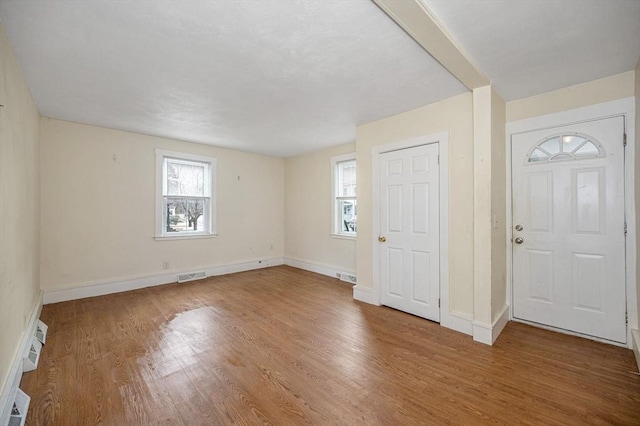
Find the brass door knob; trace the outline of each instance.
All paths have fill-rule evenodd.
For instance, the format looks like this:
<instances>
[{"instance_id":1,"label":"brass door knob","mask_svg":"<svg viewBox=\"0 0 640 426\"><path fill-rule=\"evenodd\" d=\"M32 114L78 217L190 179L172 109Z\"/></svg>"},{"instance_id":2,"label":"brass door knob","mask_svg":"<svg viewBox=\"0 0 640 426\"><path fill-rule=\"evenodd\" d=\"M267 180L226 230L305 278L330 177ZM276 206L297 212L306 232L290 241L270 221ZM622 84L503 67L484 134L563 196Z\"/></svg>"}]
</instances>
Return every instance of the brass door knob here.
<instances>
[{"instance_id":1,"label":"brass door knob","mask_svg":"<svg viewBox=\"0 0 640 426\"><path fill-rule=\"evenodd\" d=\"M386 237L382 236L379 236L378 239L379 242L386 242Z\"/></svg>"}]
</instances>

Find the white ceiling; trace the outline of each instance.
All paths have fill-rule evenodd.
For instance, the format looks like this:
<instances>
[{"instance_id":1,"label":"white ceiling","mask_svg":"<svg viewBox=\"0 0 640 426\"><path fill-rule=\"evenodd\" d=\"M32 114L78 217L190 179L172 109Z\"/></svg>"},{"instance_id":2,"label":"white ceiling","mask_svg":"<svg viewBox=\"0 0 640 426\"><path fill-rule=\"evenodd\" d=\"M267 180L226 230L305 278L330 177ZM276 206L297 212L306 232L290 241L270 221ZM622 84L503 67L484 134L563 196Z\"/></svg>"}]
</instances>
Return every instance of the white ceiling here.
<instances>
[{"instance_id":1,"label":"white ceiling","mask_svg":"<svg viewBox=\"0 0 640 426\"><path fill-rule=\"evenodd\" d=\"M355 126L462 93L467 90L369 0L294 1L290 0L248 1L13 1L0 1L0 18L42 116L280 156L289 156L355 140Z\"/></svg>"},{"instance_id":2,"label":"white ceiling","mask_svg":"<svg viewBox=\"0 0 640 426\"><path fill-rule=\"evenodd\" d=\"M355 140L355 126L464 93L466 89L369 0L297 0L123 1L0 0L0 18L42 116L280 156L290 156ZM422 0L467 55L492 81L505 100L517 99L633 69L640 54L640 0Z\"/></svg>"},{"instance_id":3,"label":"white ceiling","mask_svg":"<svg viewBox=\"0 0 640 426\"><path fill-rule=\"evenodd\" d=\"M507 101L523 98L580 83L633 70L640 55L640 0L421 0L473 63L487 75L500 95Z\"/></svg>"}]
</instances>

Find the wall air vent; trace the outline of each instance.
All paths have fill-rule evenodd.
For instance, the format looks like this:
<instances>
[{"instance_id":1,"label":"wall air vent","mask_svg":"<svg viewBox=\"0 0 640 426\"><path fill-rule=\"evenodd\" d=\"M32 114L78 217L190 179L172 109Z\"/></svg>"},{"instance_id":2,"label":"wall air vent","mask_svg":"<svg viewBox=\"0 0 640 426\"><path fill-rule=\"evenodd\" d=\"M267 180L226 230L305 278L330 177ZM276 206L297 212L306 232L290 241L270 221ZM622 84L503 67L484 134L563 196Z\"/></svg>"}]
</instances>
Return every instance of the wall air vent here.
<instances>
[{"instance_id":1,"label":"wall air vent","mask_svg":"<svg viewBox=\"0 0 640 426\"><path fill-rule=\"evenodd\" d=\"M178 283L182 283L206 278L206 273L203 271L197 271L199 272L194 272L182 274L178 275Z\"/></svg>"}]
</instances>

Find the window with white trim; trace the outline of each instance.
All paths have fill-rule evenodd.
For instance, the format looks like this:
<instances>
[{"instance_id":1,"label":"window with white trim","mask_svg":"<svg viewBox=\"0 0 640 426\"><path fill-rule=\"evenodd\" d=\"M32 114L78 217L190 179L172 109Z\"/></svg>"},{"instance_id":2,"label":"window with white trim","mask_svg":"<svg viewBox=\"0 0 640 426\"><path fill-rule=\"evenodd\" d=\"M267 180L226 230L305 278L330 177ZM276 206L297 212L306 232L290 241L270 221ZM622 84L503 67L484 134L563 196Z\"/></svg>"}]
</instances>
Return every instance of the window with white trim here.
<instances>
[{"instance_id":1,"label":"window with white trim","mask_svg":"<svg viewBox=\"0 0 640 426\"><path fill-rule=\"evenodd\" d=\"M156 150L157 194L156 199L156 237L163 238L211 236L215 234L215 191L216 159L211 157L161 150Z\"/></svg>"},{"instance_id":2,"label":"window with white trim","mask_svg":"<svg viewBox=\"0 0 640 426\"><path fill-rule=\"evenodd\" d=\"M332 198L333 210L333 233L336 235L355 237L357 232L357 211L356 188L356 167L355 154L347 154L332 158L333 182Z\"/></svg>"}]
</instances>

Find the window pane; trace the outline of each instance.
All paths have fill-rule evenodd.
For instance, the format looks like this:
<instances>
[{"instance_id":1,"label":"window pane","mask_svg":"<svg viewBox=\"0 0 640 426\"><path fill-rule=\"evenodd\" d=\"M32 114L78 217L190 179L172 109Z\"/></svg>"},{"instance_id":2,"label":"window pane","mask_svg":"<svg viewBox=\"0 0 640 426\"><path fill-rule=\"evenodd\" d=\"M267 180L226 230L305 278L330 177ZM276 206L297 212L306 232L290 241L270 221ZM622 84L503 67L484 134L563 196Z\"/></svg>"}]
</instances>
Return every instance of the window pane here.
<instances>
[{"instance_id":1,"label":"window pane","mask_svg":"<svg viewBox=\"0 0 640 426\"><path fill-rule=\"evenodd\" d=\"M589 141L580 148L573 154L577 157L591 157L591 156L595 157L600 153L598 148L596 145Z\"/></svg>"},{"instance_id":2,"label":"window pane","mask_svg":"<svg viewBox=\"0 0 640 426\"><path fill-rule=\"evenodd\" d=\"M191 163L187 163L170 159L166 159L166 163L167 195L190 196L205 196L205 187L204 183L206 174L205 172L206 164Z\"/></svg>"},{"instance_id":3,"label":"window pane","mask_svg":"<svg viewBox=\"0 0 640 426\"><path fill-rule=\"evenodd\" d=\"M541 148L547 152L552 155L560 152L560 140L559 136L554 138L550 139L540 145L540 149Z\"/></svg>"},{"instance_id":4,"label":"window pane","mask_svg":"<svg viewBox=\"0 0 640 426\"><path fill-rule=\"evenodd\" d=\"M339 192L338 196L350 196L356 197L356 165L355 160L339 163Z\"/></svg>"},{"instance_id":5,"label":"window pane","mask_svg":"<svg viewBox=\"0 0 640 426\"><path fill-rule=\"evenodd\" d=\"M341 232L346 233L353 233L357 232L357 213L356 200L354 199L352 200L339 200L339 217Z\"/></svg>"},{"instance_id":6,"label":"window pane","mask_svg":"<svg viewBox=\"0 0 640 426\"><path fill-rule=\"evenodd\" d=\"M531 154L529 158L529 162L533 162L544 161L548 160L548 155L536 148Z\"/></svg>"},{"instance_id":7,"label":"window pane","mask_svg":"<svg viewBox=\"0 0 640 426\"><path fill-rule=\"evenodd\" d=\"M572 152L581 144L585 141L585 138L579 136L567 135L562 137L562 148L563 152L568 153Z\"/></svg>"},{"instance_id":8,"label":"window pane","mask_svg":"<svg viewBox=\"0 0 640 426\"><path fill-rule=\"evenodd\" d=\"M167 220L166 227L167 232L203 231L207 231L204 221L205 217L204 213L206 200L195 198L184 198L168 197L166 203L166 216Z\"/></svg>"}]
</instances>

